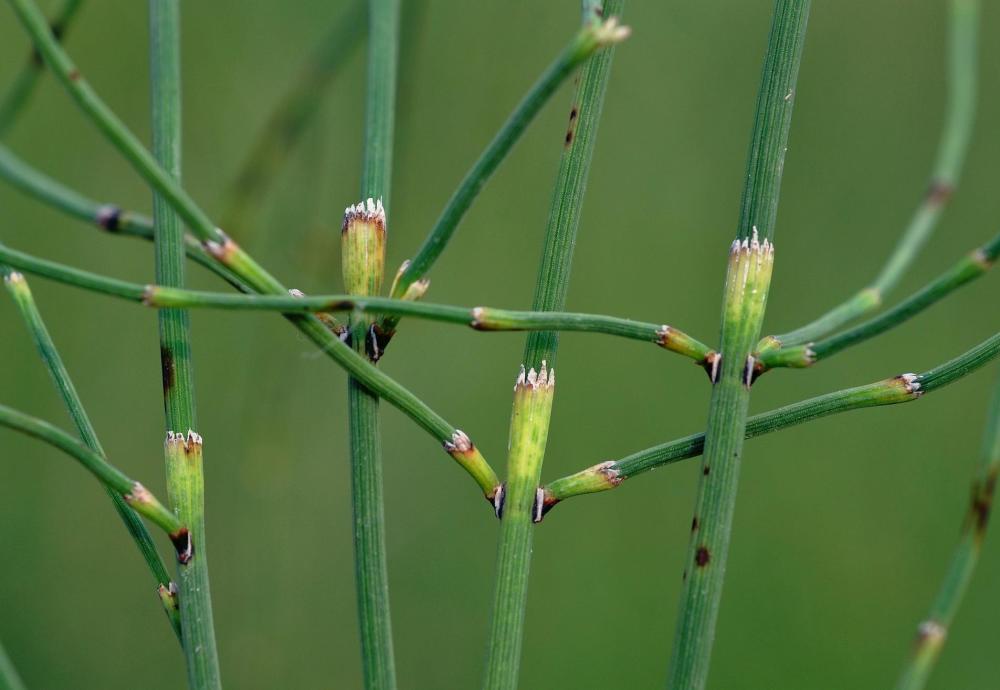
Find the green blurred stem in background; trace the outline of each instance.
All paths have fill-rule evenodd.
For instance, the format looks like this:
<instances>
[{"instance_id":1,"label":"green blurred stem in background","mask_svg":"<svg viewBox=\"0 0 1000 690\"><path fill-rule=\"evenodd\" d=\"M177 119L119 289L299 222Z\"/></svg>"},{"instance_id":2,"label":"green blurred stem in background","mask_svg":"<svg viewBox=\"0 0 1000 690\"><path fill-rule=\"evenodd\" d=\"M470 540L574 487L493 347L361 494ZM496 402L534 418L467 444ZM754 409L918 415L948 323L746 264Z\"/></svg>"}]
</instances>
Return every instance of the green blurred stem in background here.
<instances>
[{"instance_id":1,"label":"green blurred stem in background","mask_svg":"<svg viewBox=\"0 0 1000 690\"><path fill-rule=\"evenodd\" d=\"M553 331L532 331L526 340L521 377L516 383L510 433L507 480L495 503L501 521L492 617L483 685L487 690L515 690L518 680L523 643L534 522L540 519L542 504L538 488L548 434L553 397L558 338ZM550 209L532 305L534 311L561 310L565 306L580 215L614 52L613 48L593 55L583 68L572 105ZM548 74L553 75L593 52L594 48L582 50L582 41L614 45L628 36L628 29L617 24L624 5L623 0L607 0L602 8L585 4L584 27L579 36L581 45L566 53ZM459 201L454 207L457 215L451 222L447 208L438 229L447 238L468 202ZM438 253L433 233L422 249L423 265L429 266ZM489 172L489 149L480 162L484 161L483 180ZM493 143L501 146L504 130ZM461 199L465 183L456 196ZM423 275L418 268L413 276ZM524 366L530 369L525 379Z\"/></svg>"},{"instance_id":2,"label":"green blurred stem in background","mask_svg":"<svg viewBox=\"0 0 1000 690\"><path fill-rule=\"evenodd\" d=\"M173 308L158 311L159 338L166 434L165 461L167 488L171 507L188 526L199 548L192 557L178 566L179 593L182 635L189 687L193 690L213 690L221 688L221 682L213 619L206 545L203 459L201 437L193 430L197 428L189 314L184 310ZM173 178L179 180L181 172L180 0L149 0L150 62L153 150L157 160ZM169 286L183 287L185 282L185 263L184 234L180 219L160 194L153 195L155 270L157 281Z\"/></svg>"},{"instance_id":3,"label":"green blurred stem in background","mask_svg":"<svg viewBox=\"0 0 1000 690\"><path fill-rule=\"evenodd\" d=\"M399 0L370 0L368 4L368 49L366 78L365 123L362 154L361 197L365 201L346 212L342 233L343 277L346 291L361 296L378 295L384 274L386 230L384 209L389 207L392 172L399 31ZM348 406L351 467L355 578L364 685L367 690L393 690L396 686L386 548L380 414L378 394L352 375L348 382ZM351 344L360 357L365 355L372 319L361 312L354 312L350 320Z\"/></svg>"},{"instance_id":4,"label":"green blurred stem in background","mask_svg":"<svg viewBox=\"0 0 1000 690\"><path fill-rule=\"evenodd\" d=\"M926 619L919 624L911 655L896 686L898 690L919 690L925 686L940 654L959 607L965 595L980 557L992 506L998 474L1000 474L1000 383L995 389L988 414L981 455L973 480L970 499L962 525L961 535L946 574Z\"/></svg>"},{"instance_id":5,"label":"green blurred stem in background","mask_svg":"<svg viewBox=\"0 0 1000 690\"><path fill-rule=\"evenodd\" d=\"M923 199L882 269L872 283L812 322L793 331L765 338L756 346L761 353L772 349L806 344L837 330L851 321L875 310L881 305L885 295L895 287L911 265L933 231L945 206L953 194L966 156L974 122L977 96L977 40L979 20L979 0L949 0L948 91L946 111L936 161L932 171L930 183Z\"/></svg>"},{"instance_id":6,"label":"green blurred stem in background","mask_svg":"<svg viewBox=\"0 0 1000 690\"><path fill-rule=\"evenodd\" d=\"M668 687L674 690L698 690L706 686L723 587L737 492L739 472L754 368L751 353L760 334L772 272L774 251L770 241L773 236L799 69L810 8L809 0L776 0L757 101L742 198L737 240L732 246L724 296L721 332L721 370L714 380L708 418L701 478L697 493L671 661L668 670Z\"/></svg>"},{"instance_id":7,"label":"green blurred stem in background","mask_svg":"<svg viewBox=\"0 0 1000 690\"><path fill-rule=\"evenodd\" d=\"M80 437L90 450L103 457L105 453L94 428L58 351L38 310L28 283L20 273L10 271L6 266L0 264L0 273L35 343L37 349L67 409ZM173 586L167 570L148 531L139 518L119 494L110 487L106 487L115 508L140 552L156 584L157 591L161 593L160 600L175 632L180 640L180 622L176 599L172 594Z\"/></svg>"},{"instance_id":8,"label":"green blurred stem in background","mask_svg":"<svg viewBox=\"0 0 1000 690\"><path fill-rule=\"evenodd\" d=\"M0 644L0 690L27 690L12 661L8 655L2 644Z\"/></svg>"},{"instance_id":9,"label":"green blurred stem in background","mask_svg":"<svg viewBox=\"0 0 1000 690\"><path fill-rule=\"evenodd\" d=\"M15 77L12 84L0 98L0 138L8 131L29 102L44 68L44 63L36 51L32 49L24 65ZM65 35L74 17L82 4L82 0L64 0L50 23L51 31L56 40L61 40Z\"/></svg>"}]
</instances>

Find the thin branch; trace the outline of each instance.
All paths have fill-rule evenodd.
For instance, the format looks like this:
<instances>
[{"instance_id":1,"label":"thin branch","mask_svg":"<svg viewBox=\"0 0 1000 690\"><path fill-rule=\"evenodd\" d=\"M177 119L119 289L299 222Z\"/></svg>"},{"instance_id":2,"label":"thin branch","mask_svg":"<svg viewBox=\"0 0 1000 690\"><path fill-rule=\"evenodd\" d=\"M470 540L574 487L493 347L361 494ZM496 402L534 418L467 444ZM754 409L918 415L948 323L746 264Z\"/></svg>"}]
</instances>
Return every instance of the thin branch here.
<instances>
[{"instance_id":1,"label":"thin branch","mask_svg":"<svg viewBox=\"0 0 1000 690\"><path fill-rule=\"evenodd\" d=\"M0 686L5 690L26 690L26 687L17 670L2 644L0 644Z\"/></svg>"},{"instance_id":2,"label":"thin branch","mask_svg":"<svg viewBox=\"0 0 1000 690\"><path fill-rule=\"evenodd\" d=\"M921 374L905 374L867 385L837 391L805 400L751 417L747 421L745 438L749 439L781 430L817 419L848 411L912 401L973 373L1000 355L1000 332L954 359ZM705 433L698 433L643 450L616 461L605 462L549 483L545 490L545 512L560 502L571 497L614 489L627 479L676 462L701 455L704 449Z\"/></svg>"},{"instance_id":3,"label":"thin branch","mask_svg":"<svg viewBox=\"0 0 1000 690\"><path fill-rule=\"evenodd\" d=\"M759 343L757 349L762 352L781 347L793 347L811 342L837 330L849 322L875 310L881 305L885 296L899 283L932 233L944 208L954 193L967 151L972 131L977 101L977 40L979 20L979 0L951 0L948 57L948 86L946 110L936 161L932 170L931 180L924 197L879 274L872 283L812 322L791 332L767 337Z\"/></svg>"},{"instance_id":4,"label":"thin branch","mask_svg":"<svg viewBox=\"0 0 1000 690\"><path fill-rule=\"evenodd\" d=\"M94 428L58 351L38 310L28 283L20 273L11 271L0 263L0 273L35 343L37 349L67 409L81 439L93 451L102 457L105 453ZM157 591L171 591L171 579L165 566L147 529L136 514L114 490L107 489L115 508L142 556L157 586ZM175 598L160 599L170 622L179 639L181 634L179 615Z\"/></svg>"}]
</instances>

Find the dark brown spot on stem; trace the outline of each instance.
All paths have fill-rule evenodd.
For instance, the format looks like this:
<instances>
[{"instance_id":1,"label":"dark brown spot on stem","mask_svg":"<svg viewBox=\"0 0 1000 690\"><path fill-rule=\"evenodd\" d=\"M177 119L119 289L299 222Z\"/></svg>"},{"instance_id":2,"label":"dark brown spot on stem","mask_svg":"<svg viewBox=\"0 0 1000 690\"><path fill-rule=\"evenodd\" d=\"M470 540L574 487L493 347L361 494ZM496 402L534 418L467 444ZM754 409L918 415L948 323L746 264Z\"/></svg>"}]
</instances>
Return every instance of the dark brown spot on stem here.
<instances>
[{"instance_id":1,"label":"dark brown spot on stem","mask_svg":"<svg viewBox=\"0 0 1000 690\"><path fill-rule=\"evenodd\" d=\"M78 81L81 75L78 69L74 68L68 73L68 78L72 81Z\"/></svg>"},{"instance_id":2,"label":"dark brown spot on stem","mask_svg":"<svg viewBox=\"0 0 1000 690\"><path fill-rule=\"evenodd\" d=\"M571 129L566 132L565 139L565 143L567 146L571 144L573 140L574 133L572 129Z\"/></svg>"},{"instance_id":3,"label":"dark brown spot on stem","mask_svg":"<svg viewBox=\"0 0 1000 690\"><path fill-rule=\"evenodd\" d=\"M120 228L120 223L122 214L122 210L118 207L113 205L106 205L97 210L96 220L97 224L102 228L110 232L117 232Z\"/></svg>"},{"instance_id":4,"label":"dark brown spot on stem","mask_svg":"<svg viewBox=\"0 0 1000 690\"><path fill-rule=\"evenodd\" d=\"M168 347L161 346L160 350L161 358L162 383L164 394L173 388L175 381L175 365L172 351Z\"/></svg>"},{"instance_id":5,"label":"dark brown spot on stem","mask_svg":"<svg viewBox=\"0 0 1000 690\"><path fill-rule=\"evenodd\" d=\"M571 122L577 118L578 114L578 109L575 107L573 107L570 114L570 120Z\"/></svg>"},{"instance_id":6,"label":"dark brown spot on stem","mask_svg":"<svg viewBox=\"0 0 1000 690\"><path fill-rule=\"evenodd\" d=\"M182 527L176 532L169 535L171 540L174 545L177 555L178 562L183 565L188 564L193 556L194 547L187 527Z\"/></svg>"},{"instance_id":7,"label":"dark brown spot on stem","mask_svg":"<svg viewBox=\"0 0 1000 690\"><path fill-rule=\"evenodd\" d=\"M706 464L703 468L703 475L707 477L710 473L710 467Z\"/></svg>"},{"instance_id":8,"label":"dark brown spot on stem","mask_svg":"<svg viewBox=\"0 0 1000 690\"><path fill-rule=\"evenodd\" d=\"M970 509L970 516L976 540L981 541L988 525L997 479L996 471L992 471L983 481L978 481L973 484Z\"/></svg>"},{"instance_id":9,"label":"dark brown spot on stem","mask_svg":"<svg viewBox=\"0 0 1000 690\"><path fill-rule=\"evenodd\" d=\"M708 549L703 546L699 546L696 552L695 560L695 564L699 567L705 567L709 563L710 559L710 553Z\"/></svg>"},{"instance_id":10,"label":"dark brown spot on stem","mask_svg":"<svg viewBox=\"0 0 1000 690\"><path fill-rule=\"evenodd\" d=\"M699 524L698 517L694 516L692 520L691 531L694 532L698 530Z\"/></svg>"},{"instance_id":11,"label":"dark brown spot on stem","mask_svg":"<svg viewBox=\"0 0 1000 690\"><path fill-rule=\"evenodd\" d=\"M926 193L926 199L927 203L938 206L943 205L948 202L954 191L953 187L949 182L942 180L933 180Z\"/></svg>"}]
</instances>

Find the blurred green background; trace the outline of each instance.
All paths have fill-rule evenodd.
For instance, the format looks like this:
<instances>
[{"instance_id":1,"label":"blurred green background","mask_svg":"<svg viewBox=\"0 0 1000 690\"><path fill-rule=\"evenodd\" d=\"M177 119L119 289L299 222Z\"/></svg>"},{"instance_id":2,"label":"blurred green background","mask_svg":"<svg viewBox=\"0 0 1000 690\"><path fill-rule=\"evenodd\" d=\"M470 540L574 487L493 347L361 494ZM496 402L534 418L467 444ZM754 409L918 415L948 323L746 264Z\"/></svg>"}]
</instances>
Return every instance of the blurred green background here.
<instances>
[{"instance_id":1,"label":"blurred green background","mask_svg":"<svg viewBox=\"0 0 1000 690\"><path fill-rule=\"evenodd\" d=\"M831 418L748 443L711 681L712 688L882 688L892 683L942 575L964 512L995 366L917 403ZM223 676L229 688L360 687L352 569L344 375L275 315L196 312L193 317L200 426L206 441L210 561ZM617 52L580 232L568 308L668 322L715 342L726 251L734 234L744 162L771 1L630 2L625 11L635 35ZM943 114L946 6L944 1L874 2L813 2L776 234L777 263L766 331L786 330L820 313L874 275L925 188ZM55 451L0 430L0 636L31 688L180 688L184 666L140 560L95 480ZM696 480L690 461L636 479L615 492L575 500L553 512L536 534L522 679L523 688L659 688L665 676ZM426 2L404 25L389 256L390 272L415 250L456 183L527 88L575 30L579 3ZM388 405L383 412L389 558L398 671L402 688L477 688L488 626L497 525L469 480L425 434ZM348 8L346 1L184 3L185 184L213 215L268 114L316 43ZM562 338L557 402L544 477L550 478L703 428L709 392L701 370L652 346L571 333ZM163 495L161 396L155 313L136 306L33 279L31 284L113 462ZM364 51L356 51L326 95L321 114L297 147L253 227L228 228L287 283L309 292L339 290L341 209L357 199ZM557 95L483 193L433 273L433 301L527 308L571 95L568 87ZM503 466L512 387L524 335L484 333L409 319L382 366L470 434L498 468ZM997 276L988 276L911 323L809 371L774 372L754 387L753 410L943 362L996 331ZM971 151L957 196L899 294L916 287L997 230L998 96L1000 7L984 2L980 107ZM8 143L44 170L100 199L148 211L149 191L48 78ZM133 129L148 141L147 27L144 3L88 1L67 41L86 76ZM151 281L152 247L99 234L0 186L0 236L14 247L121 278ZM1000 688L996 657L1000 562L994 533L931 685L937 688ZM71 427L8 299L0 299L0 401ZM22 63L28 44L9 7L0 9L0 83L7 84ZM191 283L216 289L215 279L192 267Z\"/></svg>"}]
</instances>

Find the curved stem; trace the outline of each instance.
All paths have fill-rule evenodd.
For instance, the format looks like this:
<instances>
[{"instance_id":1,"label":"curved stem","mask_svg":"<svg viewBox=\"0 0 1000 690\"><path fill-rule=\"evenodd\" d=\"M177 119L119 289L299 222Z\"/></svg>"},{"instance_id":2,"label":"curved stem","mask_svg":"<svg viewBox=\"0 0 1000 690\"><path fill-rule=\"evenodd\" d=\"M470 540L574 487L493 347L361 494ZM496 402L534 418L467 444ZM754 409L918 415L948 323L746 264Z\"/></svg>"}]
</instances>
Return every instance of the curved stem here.
<instances>
[{"instance_id":1,"label":"curved stem","mask_svg":"<svg viewBox=\"0 0 1000 690\"><path fill-rule=\"evenodd\" d=\"M767 350L760 354L758 361L759 372L778 367L805 367L874 337L904 323L961 287L986 273L993 265L1000 254L1000 234L993 240L965 256L943 274L897 305L874 318L845 331L810 344Z\"/></svg>"},{"instance_id":2,"label":"curved stem","mask_svg":"<svg viewBox=\"0 0 1000 690\"><path fill-rule=\"evenodd\" d=\"M951 0L948 57L948 91L945 117L936 161L932 171L930 183L923 199L882 269L872 283L812 322L793 331L766 338L757 346L762 351L778 347L791 347L811 342L878 308L887 293L893 289L911 265L933 231L944 208L955 190L971 136L977 100L977 39L979 19L979 0Z\"/></svg>"}]
</instances>

